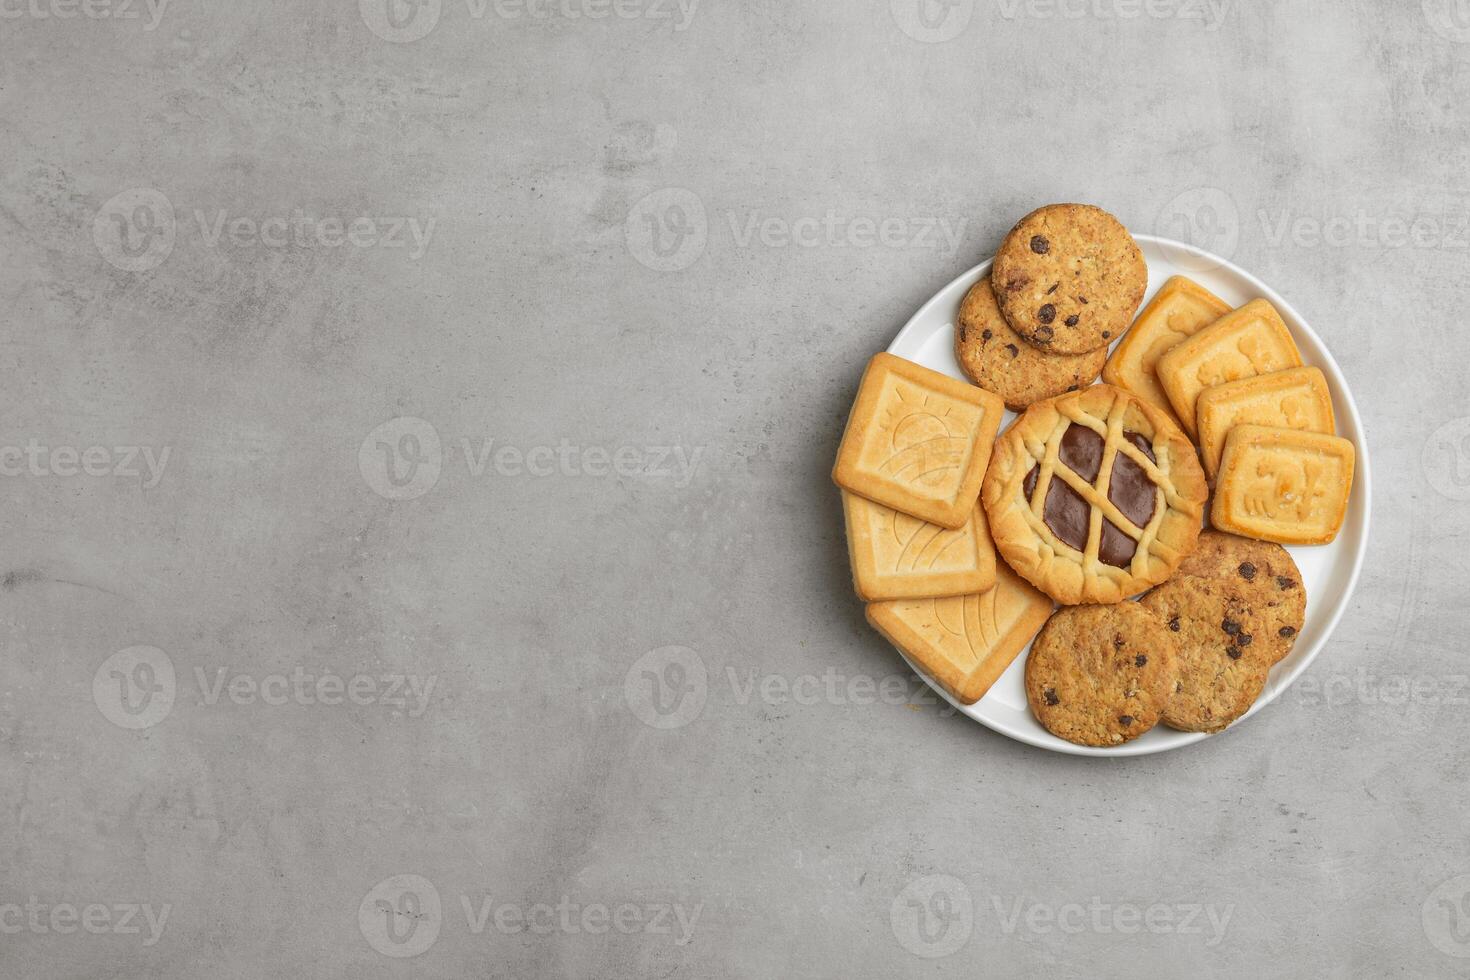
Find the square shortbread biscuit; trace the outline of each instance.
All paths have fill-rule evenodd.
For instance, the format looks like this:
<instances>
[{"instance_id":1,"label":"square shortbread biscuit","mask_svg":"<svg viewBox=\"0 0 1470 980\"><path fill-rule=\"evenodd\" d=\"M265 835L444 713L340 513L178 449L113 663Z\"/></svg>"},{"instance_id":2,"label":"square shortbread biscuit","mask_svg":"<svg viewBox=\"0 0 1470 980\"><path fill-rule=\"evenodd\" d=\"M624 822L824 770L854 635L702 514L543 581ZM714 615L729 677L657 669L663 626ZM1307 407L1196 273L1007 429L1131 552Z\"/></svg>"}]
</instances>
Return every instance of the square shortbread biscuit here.
<instances>
[{"instance_id":1,"label":"square shortbread biscuit","mask_svg":"<svg viewBox=\"0 0 1470 980\"><path fill-rule=\"evenodd\" d=\"M879 353L868 363L846 428L833 471L834 482L848 491L951 530L962 526L972 514L1005 405L997 395L887 353Z\"/></svg>"},{"instance_id":2,"label":"square shortbread biscuit","mask_svg":"<svg viewBox=\"0 0 1470 980\"><path fill-rule=\"evenodd\" d=\"M1158 360L1168 351L1230 311L1230 305L1188 277L1174 276L1163 285L1139 316L1109 358L1101 374L1105 382L1124 389L1159 408L1178 423L1167 395L1158 382L1155 370Z\"/></svg>"},{"instance_id":3,"label":"square shortbread biscuit","mask_svg":"<svg viewBox=\"0 0 1470 980\"><path fill-rule=\"evenodd\" d=\"M1355 451L1352 442L1336 436L1272 427L1239 424L1227 436L1210 521L1219 530L1283 544L1325 544L1334 540L1344 521L1354 475Z\"/></svg>"},{"instance_id":4,"label":"square shortbread biscuit","mask_svg":"<svg viewBox=\"0 0 1470 980\"><path fill-rule=\"evenodd\" d=\"M962 704L973 704L983 696L1044 624L1054 609L1052 600L1019 578L1002 562L997 565L997 585L981 594L872 603L867 608L867 619L880 633Z\"/></svg>"},{"instance_id":5,"label":"square shortbread biscuit","mask_svg":"<svg viewBox=\"0 0 1470 980\"><path fill-rule=\"evenodd\" d=\"M854 585L858 596L865 602L910 598L950 596L984 592L995 584L996 561L985 515L977 501L971 520L957 530L944 528L843 491L843 500Z\"/></svg>"},{"instance_id":6,"label":"square shortbread biscuit","mask_svg":"<svg viewBox=\"0 0 1470 980\"><path fill-rule=\"evenodd\" d=\"M1246 424L1288 428L1327 434L1334 433L1335 419L1326 378L1318 367L1306 367L1262 375L1209 388L1200 394L1197 403L1198 441L1207 474L1213 479L1218 471L1226 437L1234 426Z\"/></svg>"},{"instance_id":7,"label":"square shortbread biscuit","mask_svg":"<svg viewBox=\"0 0 1470 980\"><path fill-rule=\"evenodd\" d=\"M1163 355L1157 365L1158 378L1187 434L1196 435L1196 404L1199 394L1205 389L1233 381L1302 366L1301 357L1283 320L1271 304L1263 299L1257 299L1217 320Z\"/></svg>"}]
</instances>

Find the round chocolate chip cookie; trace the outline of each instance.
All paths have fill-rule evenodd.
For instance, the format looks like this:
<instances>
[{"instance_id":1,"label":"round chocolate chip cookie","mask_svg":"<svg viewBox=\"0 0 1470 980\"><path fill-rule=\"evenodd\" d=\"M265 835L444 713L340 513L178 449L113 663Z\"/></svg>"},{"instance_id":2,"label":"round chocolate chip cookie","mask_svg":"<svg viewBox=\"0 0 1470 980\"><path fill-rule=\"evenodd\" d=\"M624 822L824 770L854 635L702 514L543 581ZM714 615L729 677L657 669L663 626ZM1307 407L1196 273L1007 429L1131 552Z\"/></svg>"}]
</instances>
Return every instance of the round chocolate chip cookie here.
<instances>
[{"instance_id":1,"label":"round chocolate chip cookie","mask_svg":"<svg viewBox=\"0 0 1470 980\"><path fill-rule=\"evenodd\" d=\"M1107 346L1079 355L1049 354L1030 345L1010 327L997 305L988 275L972 286L962 301L956 323L955 344L956 357L965 374L977 385L999 395L1009 409L1020 412L1037 401L1088 386L1096 380L1107 360Z\"/></svg>"},{"instance_id":2,"label":"round chocolate chip cookie","mask_svg":"<svg viewBox=\"0 0 1470 980\"><path fill-rule=\"evenodd\" d=\"M1261 623L1254 639L1264 644L1273 665L1289 654L1304 623L1307 599L1300 572L1287 550L1280 545L1212 530L1205 530L1200 535L1197 547L1179 566L1177 575L1205 578L1224 584Z\"/></svg>"},{"instance_id":3,"label":"round chocolate chip cookie","mask_svg":"<svg viewBox=\"0 0 1470 980\"><path fill-rule=\"evenodd\" d=\"M1208 488L1194 447L1162 411L1123 390L1100 384L1033 404L997 439L981 489L994 543L1011 568L1060 604L1115 603L1166 580L1196 545Z\"/></svg>"},{"instance_id":4,"label":"round chocolate chip cookie","mask_svg":"<svg viewBox=\"0 0 1470 980\"><path fill-rule=\"evenodd\" d=\"M1224 584L1205 578L1178 575L1145 596L1139 604L1157 616L1178 639L1178 672L1161 718L1168 727L1191 732L1218 732L1250 710L1264 688L1272 662L1265 643L1256 644L1254 635L1263 628L1244 602Z\"/></svg>"},{"instance_id":5,"label":"round chocolate chip cookie","mask_svg":"<svg viewBox=\"0 0 1470 980\"><path fill-rule=\"evenodd\" d=\"M1114 604L1064 607L1053 615L1035 640L1026 664L1025 683L1030 708L1040 723L1052 733L1071 742L1092 746L1115 746L1136 738L1156 725L1173 690L1175 677L1176 640L1161 621L1134 602Z\"/></svg>"},{"instance_id":6,"label":"round chocolate chip cookie","mask_svg":"<svg viewBox=\"0 0 1470 980\"><path fill-rule=\"evenodd\" d=\"M1057 204L1043 207L1024 217L1007 235L995 257L991 277L999 308L1015 331L1036 348L1056 354L1078 354L1105 347L1127 329L1142 300L1148 281L1147 265L1133 238L1116 218L1094 205Z\"/></svg>"}]
</instances>

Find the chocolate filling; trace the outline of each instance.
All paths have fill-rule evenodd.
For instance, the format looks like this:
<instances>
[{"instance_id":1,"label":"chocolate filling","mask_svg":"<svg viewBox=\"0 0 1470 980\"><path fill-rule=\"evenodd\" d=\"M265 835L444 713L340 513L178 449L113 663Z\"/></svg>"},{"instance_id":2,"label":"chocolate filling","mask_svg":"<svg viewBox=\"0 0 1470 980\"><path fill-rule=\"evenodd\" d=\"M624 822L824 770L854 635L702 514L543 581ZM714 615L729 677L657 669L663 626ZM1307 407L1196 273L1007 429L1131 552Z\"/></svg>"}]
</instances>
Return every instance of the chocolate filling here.
<instances>
[{"instance_id":1,"label":"chocolate filling","mask_svg":"<svg viewBox=\"0 0 1470 980\"><path fill-rule=\"evenodd\" d=\"M1157 488L1144 469L1120 452L1115 457L1109 488L1109 500L1138 527L1145 527L1152 518L1157 507ZM1059 540L1080 552L1087 544L1091 506L1063 480L1053 476L1043 509L1043 520ZM1059 461L1089 483L1096 483L1104 447L1104 439L1086 426L1070 425L1063 435L1059 447ZM1098 558L1113 567L1127 567L1136 553L1136 541L1105 518L1103 522ZM1148 440L1136 432L1125 432L1123 436L1152 461L1157 461ZM1033 495L1039 474L1039 466L1034 466L1022 482L1027 499Z\"/></svg>"}]
</instances>

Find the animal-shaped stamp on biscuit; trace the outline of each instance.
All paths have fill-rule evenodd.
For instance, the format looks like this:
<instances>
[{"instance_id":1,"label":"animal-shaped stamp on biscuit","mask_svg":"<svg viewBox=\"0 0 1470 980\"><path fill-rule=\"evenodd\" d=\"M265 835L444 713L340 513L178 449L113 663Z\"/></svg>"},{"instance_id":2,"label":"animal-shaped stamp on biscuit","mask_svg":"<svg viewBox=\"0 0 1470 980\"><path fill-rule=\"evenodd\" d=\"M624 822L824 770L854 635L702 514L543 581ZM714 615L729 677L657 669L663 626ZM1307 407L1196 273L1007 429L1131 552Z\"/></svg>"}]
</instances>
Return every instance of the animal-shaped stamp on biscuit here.
<instances>
[{"instance_id":1,"label":"animal-shaped stamp on biscuit","mask_svg":"<svg viewBox=\"0 0 1470 980\"><path fill-rule=\"evenodd\" d=\"M998 564L996 585L983 593L941 598L925 598L873 603L867 607L867 620L889 641L961 703L970 705L980 700L1047 620L1053 609L1052 601L1015 575L1006 565Z\"/></svg>"},{"instance_id":2,"label":"animal-shaped stamp on biscuit","mask_svg":"<svg viewBox=\"0 0 1470 980\"><path fill-rule=\"evenodd\" d=\"M1246 424L1280 427L1327 434L1335 432L1335 418L1326 378L1318 367L1307 367L1260 375L1203 390L1197 401L1198 441L1207 474L1213 479L1218 471L1226 437L1234 426Z\"/></svg>"},{"instance_id":3,"label":"animal-shaped stamp on biscuit","mask_svg":"<svg viewBox=\"0 0 1470 980\"><path fill-rule=\"evenodd\" d=\"M1125 335L1103 369L1102 375L1105 382L1124 389L1166 412L1177 423L1171 404L1155 373L1157 362L1165 353L1230 311L1230 305L1188 277L1176 276L1165 282Z\"/></svg>"},{"instance_id":4,"label":"animal-shaped stamp on biscuit","mask_svg":"<svg viewBox=\"0 0 1470 980\"><path fill-rule=\"evenodd\" d=\"M946 596L985 592L995 584L996 566L994 550L983 510L977 503L970 521L958 529L944 528L844 491L843 500L854 585L858 596L866 602L907 598Z\"/></svg>"},{"instance_id":5,"label":"animal-shaped stamp on biscuit","mask_svg":"<svg viewBox=\"0 0 1470 980\"><path fill-rule=\"evenodd\" d=\"M1204 390L1221 384L1302 366L1301 357L1283 320L1271 304L1259 298L1222 317L1163 355L1157 363L1157 374L1178 419L1192 437L1197 431L1197 399Z\"/></svg>"},{"instance_id":6,"label":"animal-shaped stamp on biscuit","mask_svg":"<svg viewBox=\"0 0 1470 980\"><path fill-rule=\"evenodd\" d=\"M1355 453L1352 442L1335 436L1276 427L1237 425L1226 439L1210 520L1217 529L1280 544L1326 544L1334 540L1344 521L1354 475Z\"/></svg>"},{"instance_id":7,"label":"animal-shaped stamp on biscuit","mask_svg":"<svg viewBox=\"0 0 1470 980\"><path fill-rule=\"evenodd\" d=\"M970 519L1004 408L999 396L887 353L879 353L867 365L844 435L832 475L836 484L860 496L946 528L958 529Z\"/></svg>"}]
</instances>

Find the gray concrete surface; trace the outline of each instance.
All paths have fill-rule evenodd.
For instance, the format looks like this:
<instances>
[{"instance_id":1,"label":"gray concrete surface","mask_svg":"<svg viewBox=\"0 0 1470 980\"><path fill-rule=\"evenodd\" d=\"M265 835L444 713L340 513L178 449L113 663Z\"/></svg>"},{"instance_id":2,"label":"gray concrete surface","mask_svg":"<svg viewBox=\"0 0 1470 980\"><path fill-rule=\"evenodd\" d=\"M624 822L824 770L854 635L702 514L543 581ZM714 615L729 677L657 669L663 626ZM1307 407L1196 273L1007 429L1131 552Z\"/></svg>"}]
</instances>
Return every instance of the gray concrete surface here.
<instances>
[{"instance_id":1,"label":"gray concrete surface","mask_svg":"<svg viewBox=\"0 0 1470 980\"><path fill-rule=\"evenodd\" d=\"M9 977L332 977L1451 976L1470 970L1466 615L1470 530L1470 403L1466 393L1470 10L1452 0L1291 3L1164 0L560 1L270 2L0 1L0 623L0 976ZM849 588L830 461L861 364L938 287L988 253L1017 215L1048 200L1101 202L1138 230L1195 237L1276 284L1324 335L1357 390L1378 473L1371 551L1355 604L1303 685L1241 729L1183 753L1107 764L1032 751L941 710L865 623Z\"/></svg>"}]
</instances>

